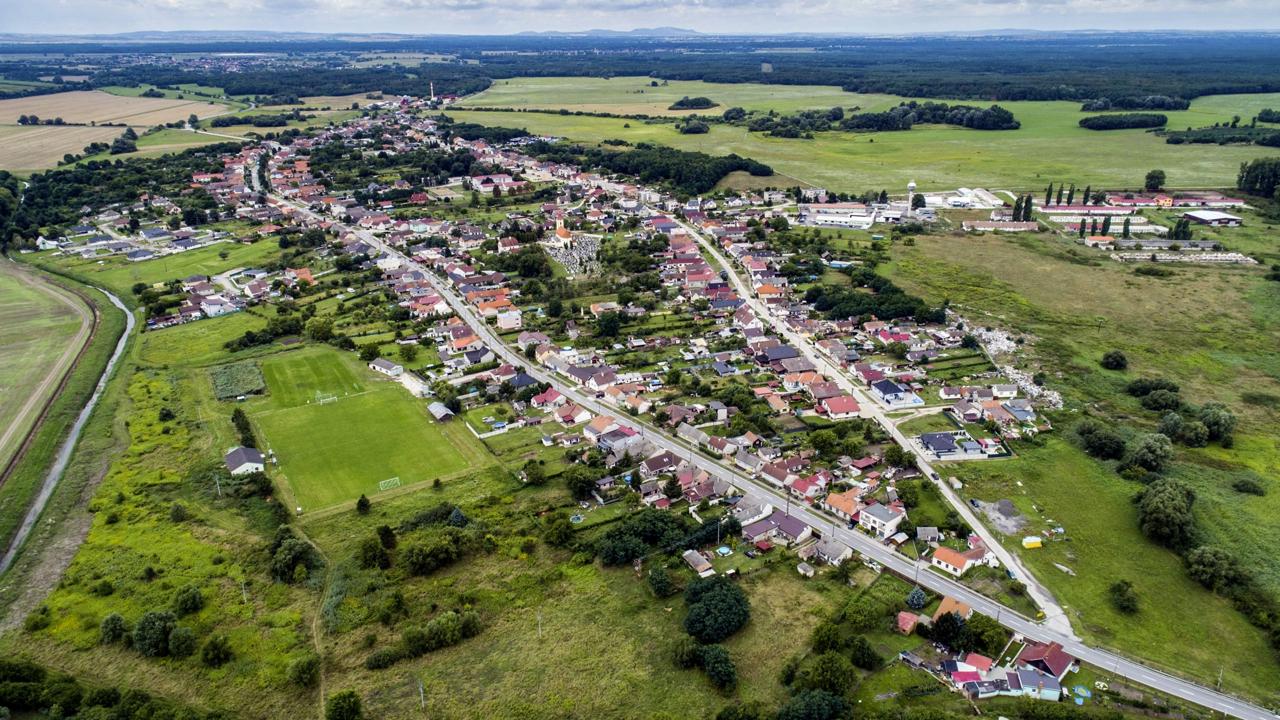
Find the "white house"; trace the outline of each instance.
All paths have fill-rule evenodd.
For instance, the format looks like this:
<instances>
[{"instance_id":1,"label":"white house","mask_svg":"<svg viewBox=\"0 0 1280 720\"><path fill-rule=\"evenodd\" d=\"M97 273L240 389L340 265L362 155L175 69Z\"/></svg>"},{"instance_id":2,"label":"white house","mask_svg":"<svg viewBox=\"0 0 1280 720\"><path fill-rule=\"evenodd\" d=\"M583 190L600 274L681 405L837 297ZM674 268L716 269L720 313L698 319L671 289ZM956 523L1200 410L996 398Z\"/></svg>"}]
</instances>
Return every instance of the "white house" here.
<instances>
[{"instance_id":1,"label":"white house","mask_svg":"<svg viewBox=\"0 0 1280 720\"><path fill-rule=\"evenodd\" d=\"M876 537L882 539L892 536L906 516L905 511L899 508L883 504L874 504L863 508L859 515L859 525Z\"/></svg>"},{"instance_id":2,"label":"white house","mask_svg":"<svg viewBox=\"0 0 1280 720\"><path fill-rule=\"evenodd\" d=\"M404 368L400 365L383 358L378 358L367 365L370 369L393 378L399 377L403 372Z\"/></svg>"}]
</instances>

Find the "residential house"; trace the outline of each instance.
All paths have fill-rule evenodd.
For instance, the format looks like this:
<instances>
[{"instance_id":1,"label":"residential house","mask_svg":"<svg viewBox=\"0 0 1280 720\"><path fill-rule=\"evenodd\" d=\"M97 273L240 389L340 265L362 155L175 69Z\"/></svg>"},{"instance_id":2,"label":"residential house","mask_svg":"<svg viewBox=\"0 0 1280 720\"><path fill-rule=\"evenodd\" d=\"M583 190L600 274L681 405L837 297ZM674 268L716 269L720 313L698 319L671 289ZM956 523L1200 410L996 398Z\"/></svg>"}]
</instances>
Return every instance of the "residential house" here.
<instances>
[{"instance_id":1,"label":"residential house","mask_svg":"<svg viewBox=\"0 0 1280 720\"><path fill-rule=\"evenodd\" d=\"M885 539L895 534L899 525L907 517L904 509L895 506L877 503L864 507L859 515L859 526L866 530L879 539Z\"/></svg>"}]
</instances>

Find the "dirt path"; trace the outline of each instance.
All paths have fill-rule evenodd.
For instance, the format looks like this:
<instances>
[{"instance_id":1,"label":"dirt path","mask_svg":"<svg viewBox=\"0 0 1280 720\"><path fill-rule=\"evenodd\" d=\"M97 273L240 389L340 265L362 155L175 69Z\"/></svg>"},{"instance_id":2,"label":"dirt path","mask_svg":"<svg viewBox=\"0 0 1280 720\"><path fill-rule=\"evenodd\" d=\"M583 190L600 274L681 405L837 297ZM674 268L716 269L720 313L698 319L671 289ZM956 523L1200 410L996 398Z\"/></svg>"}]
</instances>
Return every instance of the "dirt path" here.
<instances>
[{"instance_id":1,"label":"dirt path","mask_svg":"<svg viewBox=\"0 0 1280 720\"><path fill-rule=\"evenodd\" d=\"M39 430L44 412L57 396L57 389L88 342L96 325L95 311L78 296L42 277L20 267L14 261L7 259L0 261L0 271L19 277L35 289L71 309L80 320L80 327L63 352L50 363L48 371L38 384L30 390L29 395L8 426L0 435L0 457L10 458L0 476L0 484L7 477L27 440ZM23 432L30 422L29 429Z\"/></svg>"}]
</instances>

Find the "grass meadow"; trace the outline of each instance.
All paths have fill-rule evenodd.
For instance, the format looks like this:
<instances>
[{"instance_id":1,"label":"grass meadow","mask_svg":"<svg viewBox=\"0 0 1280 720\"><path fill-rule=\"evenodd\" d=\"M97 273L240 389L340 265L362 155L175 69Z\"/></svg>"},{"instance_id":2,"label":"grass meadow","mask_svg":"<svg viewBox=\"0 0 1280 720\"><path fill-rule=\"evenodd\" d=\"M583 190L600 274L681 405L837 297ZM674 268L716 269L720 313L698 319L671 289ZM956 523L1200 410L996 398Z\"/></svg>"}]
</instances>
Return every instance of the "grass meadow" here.
<instances>
[{"instance_id":1,"label":"grass meadow","mask_svg":"<svg viewBox=\"0 0 1280 720\"><path fill-rule=\"evenodd\" d=\"M994 132L944 126L919 126L908 132L864 133L826 132L811 140L773 138L738 127L715 125L704 135L680 135L670 123L650 124L635 120L535 113L450 111L460 121L511 127L588 142L619 138L634 142L648 142L716 154L738 153L768 164L787 177L775 179L774 185L811 184L848 192L884 187L899 194L912 179L924 190L970 187L1037 189L1051 181L1138 188L1147 169L1160 168L1167 172L1169 187L1232 186L1241 162L1270 154L1266 147L1171 144L1143 130L1091 131L1078 127L1078 102L1001 101L1023 125L1019 130ZM650 89L642 78L518 78L504 81L465 101L468 106L581 110L593 112L671 114L664 109L682 95L705 95L720 104L710 114L732 106L783 112L840 105L870 111L885 110L906 98L845 93L834 87L719 84L690 81ZM1264 107L1280 107L1280 94L1210 96L1194 100L1189 111L1169 112L1169 128L1210 125L1239 115L1247 119Z\"/></svg>"},{"instance_id":2,"label":"grass meadow","mask_svg":"<svg viewBox=\"0 0 1280 720\"><path fill-rule=\"evenodd\" d=\"M152 366L162 366L182 364L204 366L234 359L240 359L264 354L279 349L276 345L262 346L234 353L227 350L223 345L227 340L237 337L248 331L258 331L266 327L267 321L261 314L262 309L252 308L243 311L143 333L139 358L141 363Z\"/></svg>"},{"instance_id":3,"label":"grass meadow","mask_svg":"<svg viewBox=\"0 0 1280 720\"><path fill-rule=\"evenodd\" d=\"M491 462L479 441L459 423L437 423L429 417L423 401L413 399L401 386L360 367L355 357L326 347L278 354L261 362L269 393L268 397L248 402L247 408L265 446L277 453L280 463L274 476L285 481L296 504L308 512L354 501L362 494L376 496L380 481L397 476L405 487L473 470ZM334 402L320 403L319 396L335 396Z\"/></svg>"},{"instance_id":4,"label":"grass meadow","mask_svg":"<svg viewBox=\"0 0 1280 720\"><path fill-rule=\"evenodd\" d=\"M268 718L284 716L308 700L309 692L292 688L284 681L288 663L312 648L308 619L313 607L307 589L269 582L265 556L257 551L268 539L270 528L218 501L199 471L217 437L229 434L229 429L205 433L195 421L186 389L165 374L136 372L122 379L127 389L118 408L128 420L127 434L89 507L92 519L87 535L59 584L42 604L48 610L49 626L32 632L11 633L0 637L0 654L35 658L56 668L105 683L140 688L203 707L233 710L241 717ZM147 610L170 608L177 590L190 584L199 588L205 600L203 609L179 620L194 631L200 644L215 631L229 638L236 658L218 669L204 668L198 657L147 659L124 647L99 644L99 624L106 614L117 611L133 624ZM169 509L175 501L187 507L186 519L174 520ZM174 420L158 420L163 407L175 412ZM146 580L148 567L154 571L154 579Z\"/></svg>"}]
</instances>

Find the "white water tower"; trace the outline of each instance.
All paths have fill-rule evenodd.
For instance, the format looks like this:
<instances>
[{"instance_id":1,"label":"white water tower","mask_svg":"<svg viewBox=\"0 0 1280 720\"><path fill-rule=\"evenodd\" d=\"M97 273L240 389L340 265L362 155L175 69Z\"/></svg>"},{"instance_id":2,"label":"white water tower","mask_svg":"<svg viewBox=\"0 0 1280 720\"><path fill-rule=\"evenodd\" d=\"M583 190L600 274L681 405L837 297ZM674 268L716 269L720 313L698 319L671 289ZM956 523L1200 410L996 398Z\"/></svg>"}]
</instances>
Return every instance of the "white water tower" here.
<instances>
[{"instance_id":1,"label":"white water tower","mask_svg":"<svg viewBox=\"0 0 1280 720\"><path fill-rule=\"evenodd\" d=\"M916 192L917 186L916 181L912 180L908 182L907 190L908 188L907 203L907 215L909 216L914 215L913 202Z\"/></svg>"}]
</instances>

